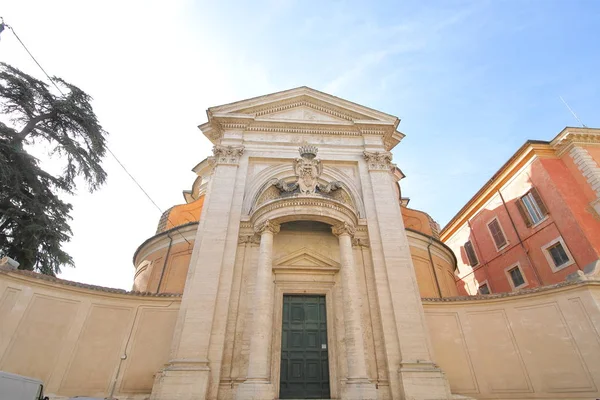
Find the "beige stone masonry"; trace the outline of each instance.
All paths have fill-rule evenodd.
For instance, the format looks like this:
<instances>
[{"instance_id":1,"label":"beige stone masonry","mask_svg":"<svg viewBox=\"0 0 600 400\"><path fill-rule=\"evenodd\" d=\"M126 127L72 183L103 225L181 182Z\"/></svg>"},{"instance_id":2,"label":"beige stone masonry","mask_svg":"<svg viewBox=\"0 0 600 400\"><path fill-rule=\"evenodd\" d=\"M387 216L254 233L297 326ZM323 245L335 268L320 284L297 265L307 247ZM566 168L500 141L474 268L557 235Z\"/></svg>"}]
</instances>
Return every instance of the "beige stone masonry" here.
<instances>
[{"instance_id":1,"label":"beige stone masonry","mask_svg":"<svg viewBox=\"0 0 600 400\"><path fill-rule=\"evenodd\" d=\"M153 390L151 399L172 400L207 398L210 392L218 390L218 381L210 376L219 377L220 365L215 358L209 358L211 354L222 355L224 335L218 333L225 330L225 320L219 316L226 312L231 286L227 282L231 277L236 252L227 249L237 248L239 224L234 217L239 215L241 208L241 197L235 193L243 190L245 181L242 177L248 162L242 162L241 169L235 162L243 150L241 146L226 148L215 146L215 165L213 175L209 185L196 238L177 324L178 333L174 337L170 362L161 373Z\"/></svg>"},{"instance_id":2,"label":"beige stone masonry","mask_svg":"<svg viewBox=\"0 0 600 400\"><path fill-rule=\"evenodd\" d=\"M266 399L274 396L271 378L271 345L273 329L273 292L274 288L272 268L273 250L273 236L280 231L280 226L267 220L255 229L260 236L260 245L253 304L253 318L251 328L251 334L250 349L247 378L245 382L237 388L237 398L246 399Z\"/></svg>"},{"instance_id":3,"label":"beige stone masonry","mask_svg":"<svg viewBox=\"0 0 600 400\"><path fill-rule=\"evenodd\" d=\"M355 228L346 222L333 226L332 231L339 239L341 266L341 276L343 303L347 366L347 398L360 399L377 399L375 385L370 382L367 375L365 355L365 345L363 337L362 318L361 311L363 307L362 296L358 287L356 267L354 260L352 245L352 238L355 232Z\"/></svg>"},{"instance_id":4,"label":"beige stone masonry","mask_svg":"<svg viewBox=\"0 0 600 400\"><path fill-rule=\"evenodd\" d=\"M373 204L370 216L368 210L369 230L376 230L378 235L371 235L371 248L378 253L373 255L376 272L377 285L383 317L385 339L388 350L388 365L393 377L396 372L399 378L391 379L391 385L400 384L406 398L433 399L450 398L450 392L448 384L441 370L434 364L422 306L400 208L397 203L389 200L395 197L395 192L390 158L380 156L384 152L380 151L365 151L365 158L369 174L364 179L369 179L372 192L367 194ZM378 162L372 162L375 156Z\"/></svg>"}]
</instances>

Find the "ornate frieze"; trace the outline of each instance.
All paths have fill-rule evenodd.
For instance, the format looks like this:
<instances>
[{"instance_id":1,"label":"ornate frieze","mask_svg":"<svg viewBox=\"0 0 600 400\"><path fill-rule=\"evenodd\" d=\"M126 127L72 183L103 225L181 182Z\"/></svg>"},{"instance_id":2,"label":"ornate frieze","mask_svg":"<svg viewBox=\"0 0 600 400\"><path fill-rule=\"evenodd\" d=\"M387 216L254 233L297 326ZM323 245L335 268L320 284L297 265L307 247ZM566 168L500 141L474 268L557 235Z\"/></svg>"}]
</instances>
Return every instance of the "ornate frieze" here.
<instances>
[{"instance_id":1,"label":"ornate frieze","mask_svg":"<svg viewBox=\"0 0 600 400\"><path fill-rule=\"evenodd\" d=\"M267 220L255 228L255 232L259 234L261 234L265 232L270 232L274 234L277 234L280 230L280 225L272 222L271 220Z\"/></svg>"},{"instance_id":2,"label":"ornate frieze","mask_svg":"<svg viewBox=\"0 0 600 400\"><path fill-rule=\"evenodd\" d=\"M345 222L332 226L332 233L336 236L338 236L346 234L352 237L355 233L356 232L356 228L352 225L346 222Z\"/></svg>"},{"instance_id":3,"label":"ornate frieze","mask_svg":"<svg viewBox=\"0 0 600 400\"><path fill-rule=\"evenodd\" d=\"M215 145L213 148L213 152L214 156L213 159L213 163L218 164L232 164L237 165L239 162L239 160L244 151L244 146L229 146Z\"/></svg>"},{"instance_id":4,"label":"ornate frieze","mask_svg":"<svg viewBox=\"0 0 600 400\"><path fill-rule=\"evenodd\" d=\"M388 171L392 168L393 164L391 163L392 159L392 154L389 152L374 152L364 151L363 155L368 165L369 170L383 170Z\"/></svg>"}]
</instances>

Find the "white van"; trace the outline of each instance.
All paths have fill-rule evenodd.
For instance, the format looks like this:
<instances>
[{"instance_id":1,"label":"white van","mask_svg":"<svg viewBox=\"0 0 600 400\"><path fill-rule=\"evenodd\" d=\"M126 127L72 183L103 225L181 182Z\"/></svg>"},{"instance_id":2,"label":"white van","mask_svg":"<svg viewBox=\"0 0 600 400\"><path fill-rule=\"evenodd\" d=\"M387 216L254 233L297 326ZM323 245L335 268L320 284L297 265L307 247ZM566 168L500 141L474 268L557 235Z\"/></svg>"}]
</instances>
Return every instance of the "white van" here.
<instances>
[{"instance_id":1,"label":"white van","mask_svg":"<svg viewBox=\"0 0 600 400\"><path fill-rule=\"evenodd\" d=\"M43 384L40 380L0 371L0 399L5 400L48 400L48 397L43 397Z\"/></svg>"}]
</instances>

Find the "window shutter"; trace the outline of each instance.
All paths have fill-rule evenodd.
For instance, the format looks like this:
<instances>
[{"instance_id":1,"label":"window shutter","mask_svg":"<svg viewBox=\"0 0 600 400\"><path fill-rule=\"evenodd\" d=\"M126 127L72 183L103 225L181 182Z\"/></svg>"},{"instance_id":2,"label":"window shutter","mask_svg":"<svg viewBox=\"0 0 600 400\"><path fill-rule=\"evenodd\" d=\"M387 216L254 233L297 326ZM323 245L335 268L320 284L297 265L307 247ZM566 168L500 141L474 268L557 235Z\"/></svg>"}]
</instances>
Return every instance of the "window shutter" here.
<instances>
[{"instance_id":1,"label":"window shutter","mask_svg":"<svg viewBox=\"0 0 600 400\"><path fill-rule=\"evenodd\" d=\"M471 242L467 241L464 246L469 262L471 266L474 266L478 264L478 260Z\"/></svg>"},{"instance_id":2,"label":"window shutter","mask_svg":"<svg viewBox=\"0 0 600 400\"><path fill-rule=\"evenodd\" d=\"M543 215L547 215L548 211L537 190L534 186L533 188L532 186L531 193L538 206L540 210Z\"/></svg>"},{"instance_id":3,"label":"window shutter","mask_svg":"<svg viewBox=\"0 0 600 400\"><path fill-rule=\"evenodd\" d=\"M516 200L516 205L519 212L527 227L531 227L532 226L532 222L526 209L525 208L521 199Z\"/></svg>"},{"instance_id":4,"label":"window shutter","mask_svg":"<svg viewBox=\"0 0 600 400\"><path fill-rule=\"evenodd\" d=\"M497 219L495 219L490 222L488 226L494 240L495 244L498 249L506 245L506 239L500 227L499 223Z\"/></svg>"}]
</instances>

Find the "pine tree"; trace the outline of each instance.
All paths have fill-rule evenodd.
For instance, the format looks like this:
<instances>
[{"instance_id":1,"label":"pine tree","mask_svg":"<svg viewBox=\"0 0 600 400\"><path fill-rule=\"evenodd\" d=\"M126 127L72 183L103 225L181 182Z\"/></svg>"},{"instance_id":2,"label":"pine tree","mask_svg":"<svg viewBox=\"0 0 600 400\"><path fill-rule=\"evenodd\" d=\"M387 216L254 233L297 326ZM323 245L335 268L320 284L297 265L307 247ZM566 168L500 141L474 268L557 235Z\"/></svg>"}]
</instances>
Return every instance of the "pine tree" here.
<instances>
[{"instance_id":1,"label":"pine tree","mask_svg":"<svg viewBox=\"0 0 600 400\"><path fill-rule=\"evenodd\" d=\"M64 94L53 92L49 85L7 64L0 63L0 111L9 118L12 127L0 122L0 253L17 260L21 269L33 270L50 275L58 274L62 265L73 265L73 260L62 248L62 244L70 240L72 233L69 226L71 205L60 199L61 192L72 194L76 188L75 178L83 177L89 190L94 191L106 181L106 174L101 165L106 149L105 138L107 134L100 125L90 103L91 97L78 88L57 77L51 78ZM60 175L54 176L41 169L39 161L26 151L26 146L41 142L49 147L51 156L64 161L64 169Z\"/></svg>"}]
</instances>

